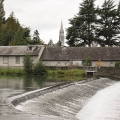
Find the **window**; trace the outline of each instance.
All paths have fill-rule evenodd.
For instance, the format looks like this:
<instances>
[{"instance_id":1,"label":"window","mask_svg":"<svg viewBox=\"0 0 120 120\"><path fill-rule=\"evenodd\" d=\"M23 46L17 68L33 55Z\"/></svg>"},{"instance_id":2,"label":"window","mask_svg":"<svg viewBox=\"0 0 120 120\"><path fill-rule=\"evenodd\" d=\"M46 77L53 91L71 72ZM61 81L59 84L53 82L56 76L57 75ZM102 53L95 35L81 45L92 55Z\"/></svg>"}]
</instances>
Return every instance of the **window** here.
<instances>
[{"instance_id":1,"label":"window","mask_svg":"<svg viewBox=\"0 0 120 120\"><path fill-rule=\"evenodd\" d=\"M16 56L16 64L20 64L20 56Z\"/></svg>"},{"instance_id":2,"label":"window","mask_svg":"<svg viewBox=\"0 0 120 120\"><path fill-rule=\"evenodd\" d=\"M9 57L8 56L4 56L3 59L3 64L8 64Z\"/></svg>"}]
</instances>

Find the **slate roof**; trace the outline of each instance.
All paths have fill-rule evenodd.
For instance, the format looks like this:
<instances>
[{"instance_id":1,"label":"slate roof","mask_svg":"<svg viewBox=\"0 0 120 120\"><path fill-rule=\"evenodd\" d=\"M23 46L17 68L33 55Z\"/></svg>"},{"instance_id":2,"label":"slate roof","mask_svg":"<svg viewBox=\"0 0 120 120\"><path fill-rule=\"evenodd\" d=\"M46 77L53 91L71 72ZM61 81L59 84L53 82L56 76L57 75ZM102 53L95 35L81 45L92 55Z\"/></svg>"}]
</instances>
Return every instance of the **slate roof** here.
<instances>
[{"instance_id":1,"label":"slate roof","mask_svg":"<svg viewBox=\"0 0 120 120\"><path fill-rule=\"evenodd\" d=\"M75 60L73 61L82 60L86 60L86 58L90 57L92 61L93 60L107 60L105 61L110 60L115 60L119 61L120 59L120 47L65 47L67 48L63 47L65 48L59 47L46 47L46 48L43 54L41 59L45 61L49 60L50 61L57 61L55 60L59 61L66 60L66 61L73 60L71 61Z\"/></svg>"},{"instance_id":2,"label":"slate roof","mask_svg":"<svg viewBox=\"0 0 120 120\"><path fill-rule=\"evenodd\" d=\"M10 56L17 55L15 56L20 55L24 55L28 54L34 56L38 55L40 51L40 49L34 49L33 51L28 49L28 46L0 46L0 56L4 56L2 55L6 56Z\"/></svg>"}]
</instances>

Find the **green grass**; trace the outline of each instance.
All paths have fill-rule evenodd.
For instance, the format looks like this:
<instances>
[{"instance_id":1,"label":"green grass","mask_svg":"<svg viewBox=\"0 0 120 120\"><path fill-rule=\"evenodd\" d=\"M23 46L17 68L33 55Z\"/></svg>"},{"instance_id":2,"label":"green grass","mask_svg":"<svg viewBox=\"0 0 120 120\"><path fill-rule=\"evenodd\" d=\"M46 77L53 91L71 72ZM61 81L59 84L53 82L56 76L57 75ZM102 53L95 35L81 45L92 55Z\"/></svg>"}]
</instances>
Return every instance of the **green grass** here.
<instances>
[{"instance_id":1,"label":"green grass","mask_svg":"<svg viewBox=\"0 0 120 120\"><path fill-rule=\"evenodd\" d=\"M25 71L23 69L9 68L0 68L0 75L25 75Z\"/></svg>"},{"instance_id":2,"label":"green grass","mask_svg":"<svg viewBox=\"0 0 120 120\"><path fill-rule=\"evenodd\" d=\"M63 76L82 76L82 77L86 76L86 74L84 70L74 69L70 69L72 70L48 70L48 75L52 75Z\"/></svg>"},{"instance_id":3,"label":"green grass","mask_svg":"<svg viewBox=\"0 0 120 120\"><path fill-rule=\"evenodd\" d=\"M85 71L83 70L76 69L73 69L69 70L47 70L47 74L50 76L58 76L59 77L72 76L85 77L86 75ZM0 68L0 75L6 76L13 75L11 76L15 75L14 76L22 75L26 75L26 71L25 73L24 69L20 69L19 67L19 69L15 68Z\"/></svg>"}]
</instances>

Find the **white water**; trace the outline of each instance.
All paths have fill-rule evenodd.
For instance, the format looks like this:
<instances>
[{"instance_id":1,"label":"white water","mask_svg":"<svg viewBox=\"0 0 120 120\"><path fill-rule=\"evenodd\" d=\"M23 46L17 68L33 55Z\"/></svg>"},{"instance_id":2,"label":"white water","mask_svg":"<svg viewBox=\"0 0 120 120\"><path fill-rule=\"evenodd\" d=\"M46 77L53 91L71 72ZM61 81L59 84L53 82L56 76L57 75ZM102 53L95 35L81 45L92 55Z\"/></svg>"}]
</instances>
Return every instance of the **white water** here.
<instances>
[{"instance_id":1,"label":"white water","mask_svg":"<svg viewBox=\"0 0 120 120\"><path fill-rule=\"evenodd\" d=\"M101 90L94 95L91 99L82 109L82 110L79 111L79 113L77 113L76 118L79 120L120 120L120 83L117 83L113 85L102 90Z\"/></svg>"}]
</instances>

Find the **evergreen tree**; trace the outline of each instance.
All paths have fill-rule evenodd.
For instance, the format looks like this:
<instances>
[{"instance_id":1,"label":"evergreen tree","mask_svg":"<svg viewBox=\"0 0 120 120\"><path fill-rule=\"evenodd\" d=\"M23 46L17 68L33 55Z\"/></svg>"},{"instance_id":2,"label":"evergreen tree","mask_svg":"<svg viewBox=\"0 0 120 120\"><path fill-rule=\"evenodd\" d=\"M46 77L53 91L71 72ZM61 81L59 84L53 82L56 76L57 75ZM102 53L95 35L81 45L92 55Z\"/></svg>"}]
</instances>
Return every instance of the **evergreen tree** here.
<instances>
[{"instance_id":1,"label":"evergreen tree","mask_svg":"<svg viewBox=\"0 0 120 120\"><path fill-rule=\"evenodd\" d=\"M33 35L33 39L32 44L37 45L35 44L42 45L45 43L40 39L38 30L35 30Z\"/></svg>"},{"instance_id":2,"label":"evergreen tree","mask_svg":"<svg viewBox=\"0 0 120 120\"><path fill-rule=\"evenodd\" d=\"M94 5L95 0L83 0L83 1L80 5L79 9L79 13L72 19L69 20L71 25L72 26L67 29L67 35L66 37L68 41L67 40L68 45L73 46L84 46L88 45L90 48L92 45L92 44L95 40L95 26L96 18L96 14L95 3Z\"/></svg>"},{"instance_id":3,"label":"evergreen tree","mask_svg":"<svg viewBox=\"0 0 120 120\"><path fill-rule=\"evenodd\" d=\"M81 27L83 23L82 22L79 18L78 20L76 15L73 19L69 19L69 22L71 25L72 26L67 28L67 32L66 39L68 40L67 43L69 46L78 46L76 45L81 46L85 46L85 42L81 39L79 38L80 36L80 30L79 32L80 25ZM79 43L80 41L80 45Z\"/></svg>"},{"instance_id":4,"label":"evergreen tree","mask_svg":"<svg viewBox=\"0 0 120 120\"><path fill-rule=\"evenodd\" d=\"M57 46L61 47L61 43L62 45L61 41L59 41L56 43L56 47Z\"/></svg>"},{"instance_id":5,"label":"evergreen tree","mask_svg":"<svg viewBox=\"0 0 120 120\"><path fill-rule=\"evenodd\" d=\"M6 21L6 23L4 29L4 34L3 38L2 45L6 45L6 46L10 45L10 44L14 39L15 36L20 28L20 24L18 20L14 17L14 12L12 12Z\"/></svg>"},{"instance_id":6,"label":"evergreen tree","mask_svg":"<svg viewBox=\"0 0 120 120\"><path fill-rule=\"evenodd\" d=\"M8 18L3 26L3 33L2 38L4 38L0 41L0 45L6 46L11 45L26 45L30 43L31 43L30 34L30 29L26 27L21 26L18 20L15 18L14 13L13 11Z\"/></svg>"},{"instance_id":7,"label":"evergreen tree","mask_svg":"<svg viewBox=\"0 0 120 120\"><path fill-rule=\"evenodd\" d=\"M17 32L15 36L14 35L14 39L11 41L10 45L27 45L27 43L26 39L24 35L25 34L23 28L21 27Z\"/></svg>"},{"instance_id":8,"label":"evergreen tree","mask_svg":"<svg viewBox=\"0 0 120 120\"><path fill-rule=\"evenodd\" d=\"M5 13L3 4L4 0L0 0L0 45L2 43L3 39L3 24L5 20Z\"/></svg>"},{"instance_id":9,"label":"evergreen tree","mask_svg":"<svg viewBox=\"0 0 120 120\"><path fill-rule=\"evenodd\" d=\"M53 40L51 38L48 43L48 46L54 46Z\"/></svg>"},{"instance_id":10,"label":"evergreen tree","mask_svg":"<svg viewBox=\"0 0 120 120\"><path fill-rule=\"evenodd\" d=\"M5 13L3 4L4 0L0 0L0 20L2 23L5 18Z\"/></svg>"},{"instance_id":11,"label":"evergreen tree","mask_svg":"<svg viewBox=\"0 0 120 120\"><path fill-rule=\"evenodd\" d=\"M99 15L98 19L99 17L98 22L99 26L96 31L97 35L97 37L100 42L99 42L101 46L118 46L119 44L119 39L120 23L120 3L117 10L115 7L117 7L114 4L113 0L105 0L103 4L101 9L98 10L98 15Z\"/></svg>"}]
</instances>

